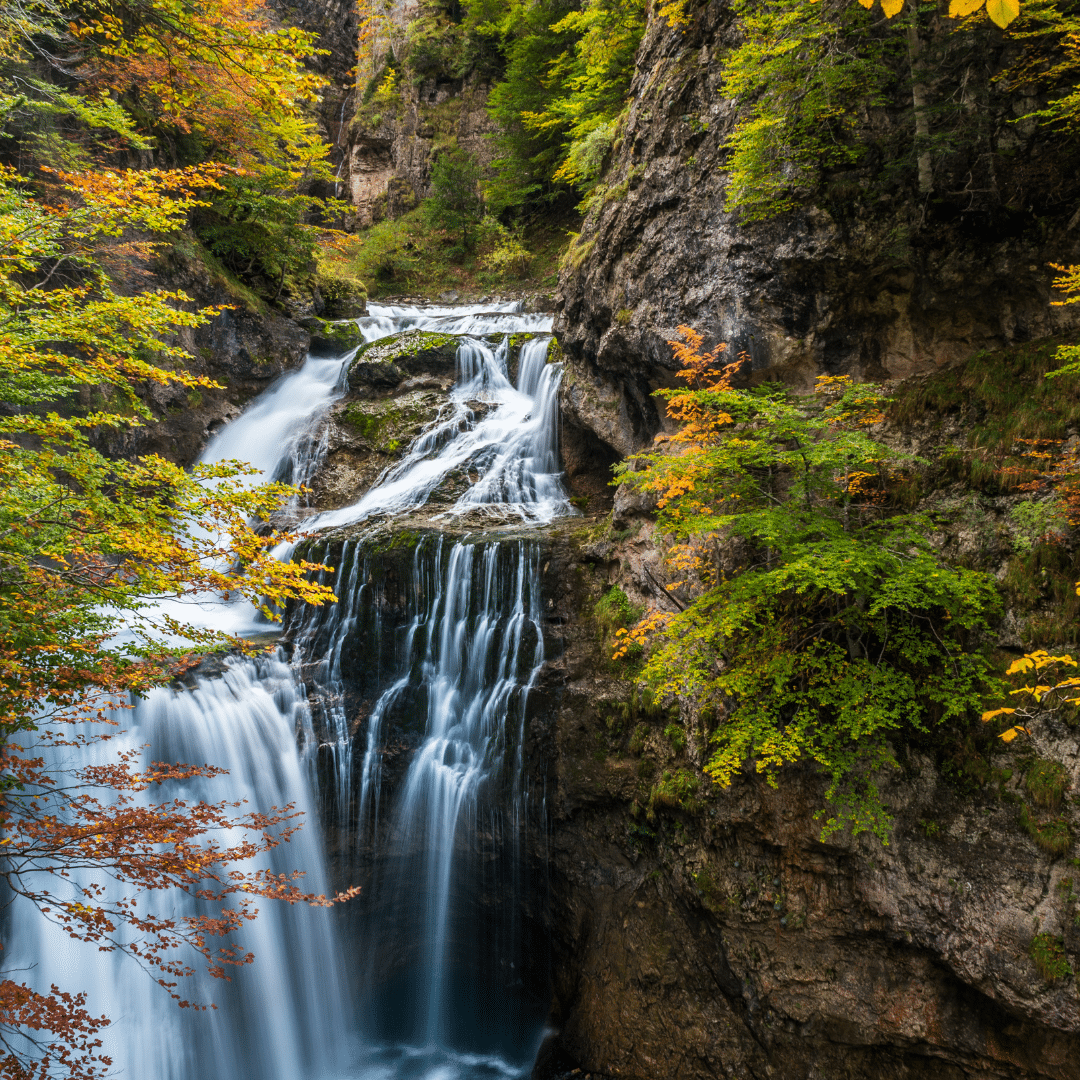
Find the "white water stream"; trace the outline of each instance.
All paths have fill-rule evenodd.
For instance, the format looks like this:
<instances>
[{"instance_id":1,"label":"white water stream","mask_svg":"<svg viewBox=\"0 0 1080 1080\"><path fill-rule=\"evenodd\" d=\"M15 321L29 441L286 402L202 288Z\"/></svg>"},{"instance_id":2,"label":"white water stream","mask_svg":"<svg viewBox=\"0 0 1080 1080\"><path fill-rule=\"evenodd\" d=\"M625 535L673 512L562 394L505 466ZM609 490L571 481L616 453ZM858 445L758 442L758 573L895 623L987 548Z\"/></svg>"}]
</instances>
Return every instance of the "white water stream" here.
<instances>
[{"instance_id":1,"label":"white water stream","mask_svg":"<svg viewBox=\"0 0 1080 1080\"><path fill-rule=\"evenodd\" d=\"M529 799L522 758L527 695L543 660L536 547L528 538L480 541L434 537L416 544L400 617L388 622L374 578L378 558L356 542L338 549L337 605L299 613L294 661L235 662L223 678L200 679L194 691L156 690L123 719L125 748L149 744L148 759L206 762L229 769L229 777L189 785L188 798L247 799L250 809L297 803L309 825L265 864L276 870L305 869L307 891L329 891L311 784L319 739L334 761L324 796L337 808L338 826L354 830L357 849L383 847L384 872L370 879L364 899L379 922L359 925L357 956L345 956L335 917L322 910L264 903L262 916L241 937L257 958L228 985L203 977L185 996L221 1005L217 1013L182 1013L132 962L74 943L26 905L14 904L5 945L8 966L27 967L32 984L88 991L88 1009L114 1019L104 1038L118 1075L145 1080L332 1080L341 1078L453 1080L526 1074L543 1017L522 980L530 957L513 908L521 883L520 834ZM507 337L495 346L484 335L550 331L548 318L497 310L378 308L361 325L367 342L414 326L465 335L458 353L458 378L443 414L369 492L349 507L310 518L304 527L322 529L415 509L452 473L464 471L473 482L444 516L449 523L469 515L535 524L571 511L559 479L556 438L559 367L546 364L547 337L523 345L515 387L506 371ZM301 369L282 378L212 440L202 460L240 459L256 466L262 479L308 480L323 451L314 435L325 412L344 392L350 356L308 359ZM355 738L350 726L347 688L365 664L364 648L391 640L389 670L366 672L378 690ZM411 732L416 746L392 806L383 806L383 759L389 730ZM250 606L203 600L195 606L197 621L237 632L261 629ZM476 898L484 888L508 895L507 914L479 927ZM144 902L160 914L194 910L186 896L149 896ZM318 734L297 673L305 663L321 716ZM462 422L477 399L490 406L479 422ZM116 740L93 749L103 760L117 750ZM507 869L497 881L489 876L495 862Z\"/></svg>"}]
</instances>

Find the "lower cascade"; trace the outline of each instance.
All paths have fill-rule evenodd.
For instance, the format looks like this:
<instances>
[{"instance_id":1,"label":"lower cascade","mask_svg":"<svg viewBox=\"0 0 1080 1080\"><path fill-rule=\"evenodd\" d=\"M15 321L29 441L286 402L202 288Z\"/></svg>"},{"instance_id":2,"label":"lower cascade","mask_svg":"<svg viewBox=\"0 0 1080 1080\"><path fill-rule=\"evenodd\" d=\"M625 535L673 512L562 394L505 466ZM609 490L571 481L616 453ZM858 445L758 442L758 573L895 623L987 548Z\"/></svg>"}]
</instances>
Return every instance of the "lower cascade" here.
<instances>
[{"instance_id":1,"label":"lower cascade","mask_svg":"<svg viewBox=\"0 0 1080 1080\"><path fill-rule=\"evenodd\" d=\"M118 1075L150 1080L330 1080L347 1077L444 1079L527 1076L543 1033L548 997L544 934L544 866L527 854L526 829L544 821L543 791L529 781L525 754L530 693L544 660L536 525L572 511L558 476L556 400L560 367L546 363L547 336L535 337L522 347L515 383L507 373L510 333L549 331L547 320L508 310L378 309L358 325L369 342L414 326L461 334L457 379L445 409L421 431L402 459L351 506L308 517L310 550L325 563L338 603L288 612L277 658L227 660L223 672L195 676L184 689L154 691L120 719L124 750L145 746L146 760L205 762L228 770L228 776L190 783L180 798L244 801L258 811L291 804L306 815L306 827L267 857L274 873L302 869L307 893L358 883L362 895L338 911L266 902L239 940L257 959L226 982L199 976L183 995L216 1011L180 1010L131 959L78 945L27 904L14 903L4 941L7 958L43 990L76 968L91 1010L114 1018L103 1039ZM350 355L334 360L316 357L272 387L213 439L203 458L253 461L265 478L314 476L326 443L317 433L331 405L346 392ZM209 625L265 632L252 608L207 601L200 616ZM470 480L455 502L416 526L416 516L451 471ZM197 901L182 895L148 897L155 914L174 917L197 911ZM93 750L107 760L121 741L118 737ZM464 404L478 399L486 406L479 419ZM409 531L392 523L400 514L411 514Z\"/></svg>"}]
</instances>

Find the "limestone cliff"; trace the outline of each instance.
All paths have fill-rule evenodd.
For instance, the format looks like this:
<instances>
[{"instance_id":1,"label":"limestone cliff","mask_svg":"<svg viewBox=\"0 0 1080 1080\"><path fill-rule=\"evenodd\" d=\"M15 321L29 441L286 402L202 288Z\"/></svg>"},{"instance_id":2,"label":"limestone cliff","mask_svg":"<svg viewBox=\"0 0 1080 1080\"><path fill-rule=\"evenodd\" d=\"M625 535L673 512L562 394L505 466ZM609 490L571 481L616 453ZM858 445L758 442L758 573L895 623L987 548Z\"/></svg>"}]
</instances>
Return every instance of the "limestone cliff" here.
<instances>
[{"instance_id":1,"label":"limestone cliff","mask_svg":"<svg viewBox=\"0 0 1080 1080\"><path fill-rule=\"evenodd\" d=\"M1047 982L1028 953L1036 932L1062 937L1070 956L1080 947L1075 860L1049 858L1020 828L1021 772L1001 769L991 784L947 770L933 751L910 748L885 794L896 822L888 847L871 838L819 840L823 784L810 773L790 773L775 790L749 770L727 791L711 785L699 772L708 751L707 731L681 717L678 702L654 703L640 696L606 657L604 630L587 618L603 591L620 582L635 596L662 572L647 523L614 536L606 526L566 527L553 541L545 584L552 598L553 652L541 689L549 709L536 720L534 736L546 755L551 828L554 1057L563 1054L584 1072L648 1080L709 1080L719 1077L849 1080L997 1077L1072 1080L1080 1075L1080 990L1072 977ZM1074 792L1080 784L1080 745L1072 728L1047 722L1029 748L1066 763ZM1080 820L1075 799L1066 811L1074 827ZM1017 766L1018 751L998 761Z\"/></svg>"},{"instance_id":2,"label":"limestone cliff","mask_svg":"<svg viewBox=\"0 0 1080 1080\"><path fill-rule=\"evenodd\" d=\"M497 129L485 110L489 86L474 78L439 81L433 78L417 84L404 80L399 98L391 109L385 111L360 103L347 132L346 188L356 209L356 225L364 226L388 216L396 217L414 207L430 193L430 174L437 147L451 141L477 158L482 165L489 165L495 151L490 137Z\"/></svg>"},{"instance_id":3,"label":"limestone cliff","mask_svg":"<svg viewBox=\"0 0 1080 1080\"><path fill-rule=\"evenodd\" d=\"M876 379L900 378L954 364L978 350L1043 336L1077 324L1076 308L1051 308L1049 262L1070 263L1080 259L1080 222L1074 212L1080 194L1073 147L1027 121L1017 125L1013 101L994 80L1009 58L999 39L989 35L965 70L962 93L942 76L929 90L971 108L970 136L956 152L935 160L935 190L928 197L885 181L887 163L870 153L859 167L826 179L821 190L799 211L755 225L725 210L727 139L738 115L738 104L726 97L720 57L738 38L734 15L726 0L691 6L691 22L684 30L653 17L639 52L630 102L605 175L561 274L557 334L579 378L606 407L590 409L580 390L567 396L567 421L588 429L620 452L650 437L661 424L649 391L673 379L668 341L680 323L694 326L712 343L727 341L730 356L748 353L754 378L777 378L805 388L822 371ZM866 118L865 137L901 132L911 121L900 99ZM941 18L926 31L931 36L950 32Z\"/></svg>"}]
</instances>

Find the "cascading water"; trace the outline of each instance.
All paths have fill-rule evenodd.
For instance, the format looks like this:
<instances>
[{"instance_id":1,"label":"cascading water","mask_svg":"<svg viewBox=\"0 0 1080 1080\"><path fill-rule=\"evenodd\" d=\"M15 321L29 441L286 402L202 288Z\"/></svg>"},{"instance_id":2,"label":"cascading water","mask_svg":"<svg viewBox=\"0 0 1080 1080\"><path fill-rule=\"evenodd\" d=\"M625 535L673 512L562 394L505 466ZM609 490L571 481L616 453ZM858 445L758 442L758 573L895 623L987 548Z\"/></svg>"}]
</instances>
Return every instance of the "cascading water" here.
<instances>
[{"instance_id":1,"label":"cascading water","mask_svg":"<svg viewBox=\"0 0 1080 1080\"><path fill-rule=\"evenodd\" d=\"M91 992L90 1006L113 1017L108 1046L123 1073L145 1080L334 1080L341 1077L454 1078L524 1075L544 1017L543 967L521 838L530 807L522 753L528 695L543 660L537 543L523 527L572 512L558 476L556 409L559 367L546 364L547 337L526 341L520 352L516 388L506 374L510 332L550 330L548 319L495 310L377 308L359 324L367 341L416 326L464 335L458 354L458 378L445 412L354 505L307 519L307 528L326 529L421 508L448 474L463 472L474 480L400 563L408 569L392 582L385 553L388 533L326 544L338 604L294 613L292 668L279 661L235 661L223 678L199 680L193 692L156 691L123 720L131 746L149 743L151 758L210 762L230 769L207 790L205 798L248 798L253 809L288 803L310 808L312 777L321 790L339 875L363 874L364 893L347 920L358 960L343 967L333 915L269 904L243 941L258 957L228 988L203 984L192 993L222 1005L212 1017L179 1015L165 995L142 992L145 976L129 963L82 952L32 910L15 907L8 956L36 964L34 983L70 982ZM319 422L345 387L349 357L311 358L277 383L211 441L203 460L239 459L254 464L261 479L309 480L319 465ZM305 869L307 891L324 891L327 871L317 830L310 827L274 853L274 870ZM204 602L197 619L236 632L265 628L246 605ZM518 531L470 539L460 528L480 518L492 528L510 520ZM476 400L488 406L479 422L465 422ZM168 897L177 912L191 899ZM410 763L395 772L395 753Z\"/></svg>"},{"instance_id":2,"label":"cascading water","mask_svg":"<svg viewBox=\"0 0 1080 1080\"><path fill-rule=\"evenodd\" d=\"M43 990L53 984L88 991L90 1009L113 1020L102 1039L118 1075L163 1080L218 1078L233 1080L291 1080L334 1075L344 1058L340 1032L348 1030L347 984L341 966L332 917L327 911L267 903L244 935L244 944L258 956L255 965L237 969L228 984L199 973L183 991L194 1001L221 1006L209 1014L180 1010L131 959L78 945L30 906L16 901L4 956L12 969L29 969L29 979ZM189 801L246 800L251 809L293 804L311 820L314 806L296 747L295 727L305 721L290 669L278 660L236 665L221 678L201 680L192 692L155 689L128 715L115 717L126 731L80 752L78 766L114 762L118 751L145 749L146 760L206 761L228 770L228 777L188 782L175 796ZM310 826L257 863L279 874L304 869L306 891L328 892L318 830ZM167 917L213 913L183 893L146 895L140 904L141 913ZM58 769L67 764L62 751L43 749ZM71 899L83 899L74 892L84 878L75 876ZM110 900L122 898L114 886Z\"/></svg>"}]
</instances>

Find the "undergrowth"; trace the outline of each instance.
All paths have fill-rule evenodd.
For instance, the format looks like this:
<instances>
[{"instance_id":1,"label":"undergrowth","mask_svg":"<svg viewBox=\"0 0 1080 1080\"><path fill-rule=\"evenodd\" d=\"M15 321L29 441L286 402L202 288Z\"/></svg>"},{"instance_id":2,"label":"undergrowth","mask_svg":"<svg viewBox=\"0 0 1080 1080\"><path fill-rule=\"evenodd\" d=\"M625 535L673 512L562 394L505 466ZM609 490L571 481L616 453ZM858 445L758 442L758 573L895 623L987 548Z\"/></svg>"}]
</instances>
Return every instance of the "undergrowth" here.
<instances>
[{"instance_id":1,"label":"undergrowth","mask_svg":"<svg viewBox=\"0 0 1080 1080\"><path fill-rule=\"evenodd\" d=\"M1033 461L1024 454L1034 441L1066 439L1070 428L1080 428L1080 379L1046 380L1046 373L1061 365L1053 357L1063 339L1057 336L992 352L981 351L962 365L919 379L909 379L897 387L887 411L888 421L900 428L957 415L966 424L966 446L947 448L941 462L950 476L990 495L1018 490L1033 471Z\"/></svg>"},{"instance_id":2,"label":"undergrowth","mask_svg":"<svg viewBox=\"0 0 1080 1080\"><path fill-rule=\"evenodd\" d=\"M384 220L364 229L323 256L324 263L347 276L365 282L371 299L409 292L431 297L454 290L464 299L497 292L551 291L557 282L558 260L567 243L567 231L576 219L551 218L527 223L520 236L529 258L499 261L497 254L506 237L493 226L483 230L474 252L462 252L456 238L430 225L421 206L398 218Z\"/></svg>"}]
</instances>

